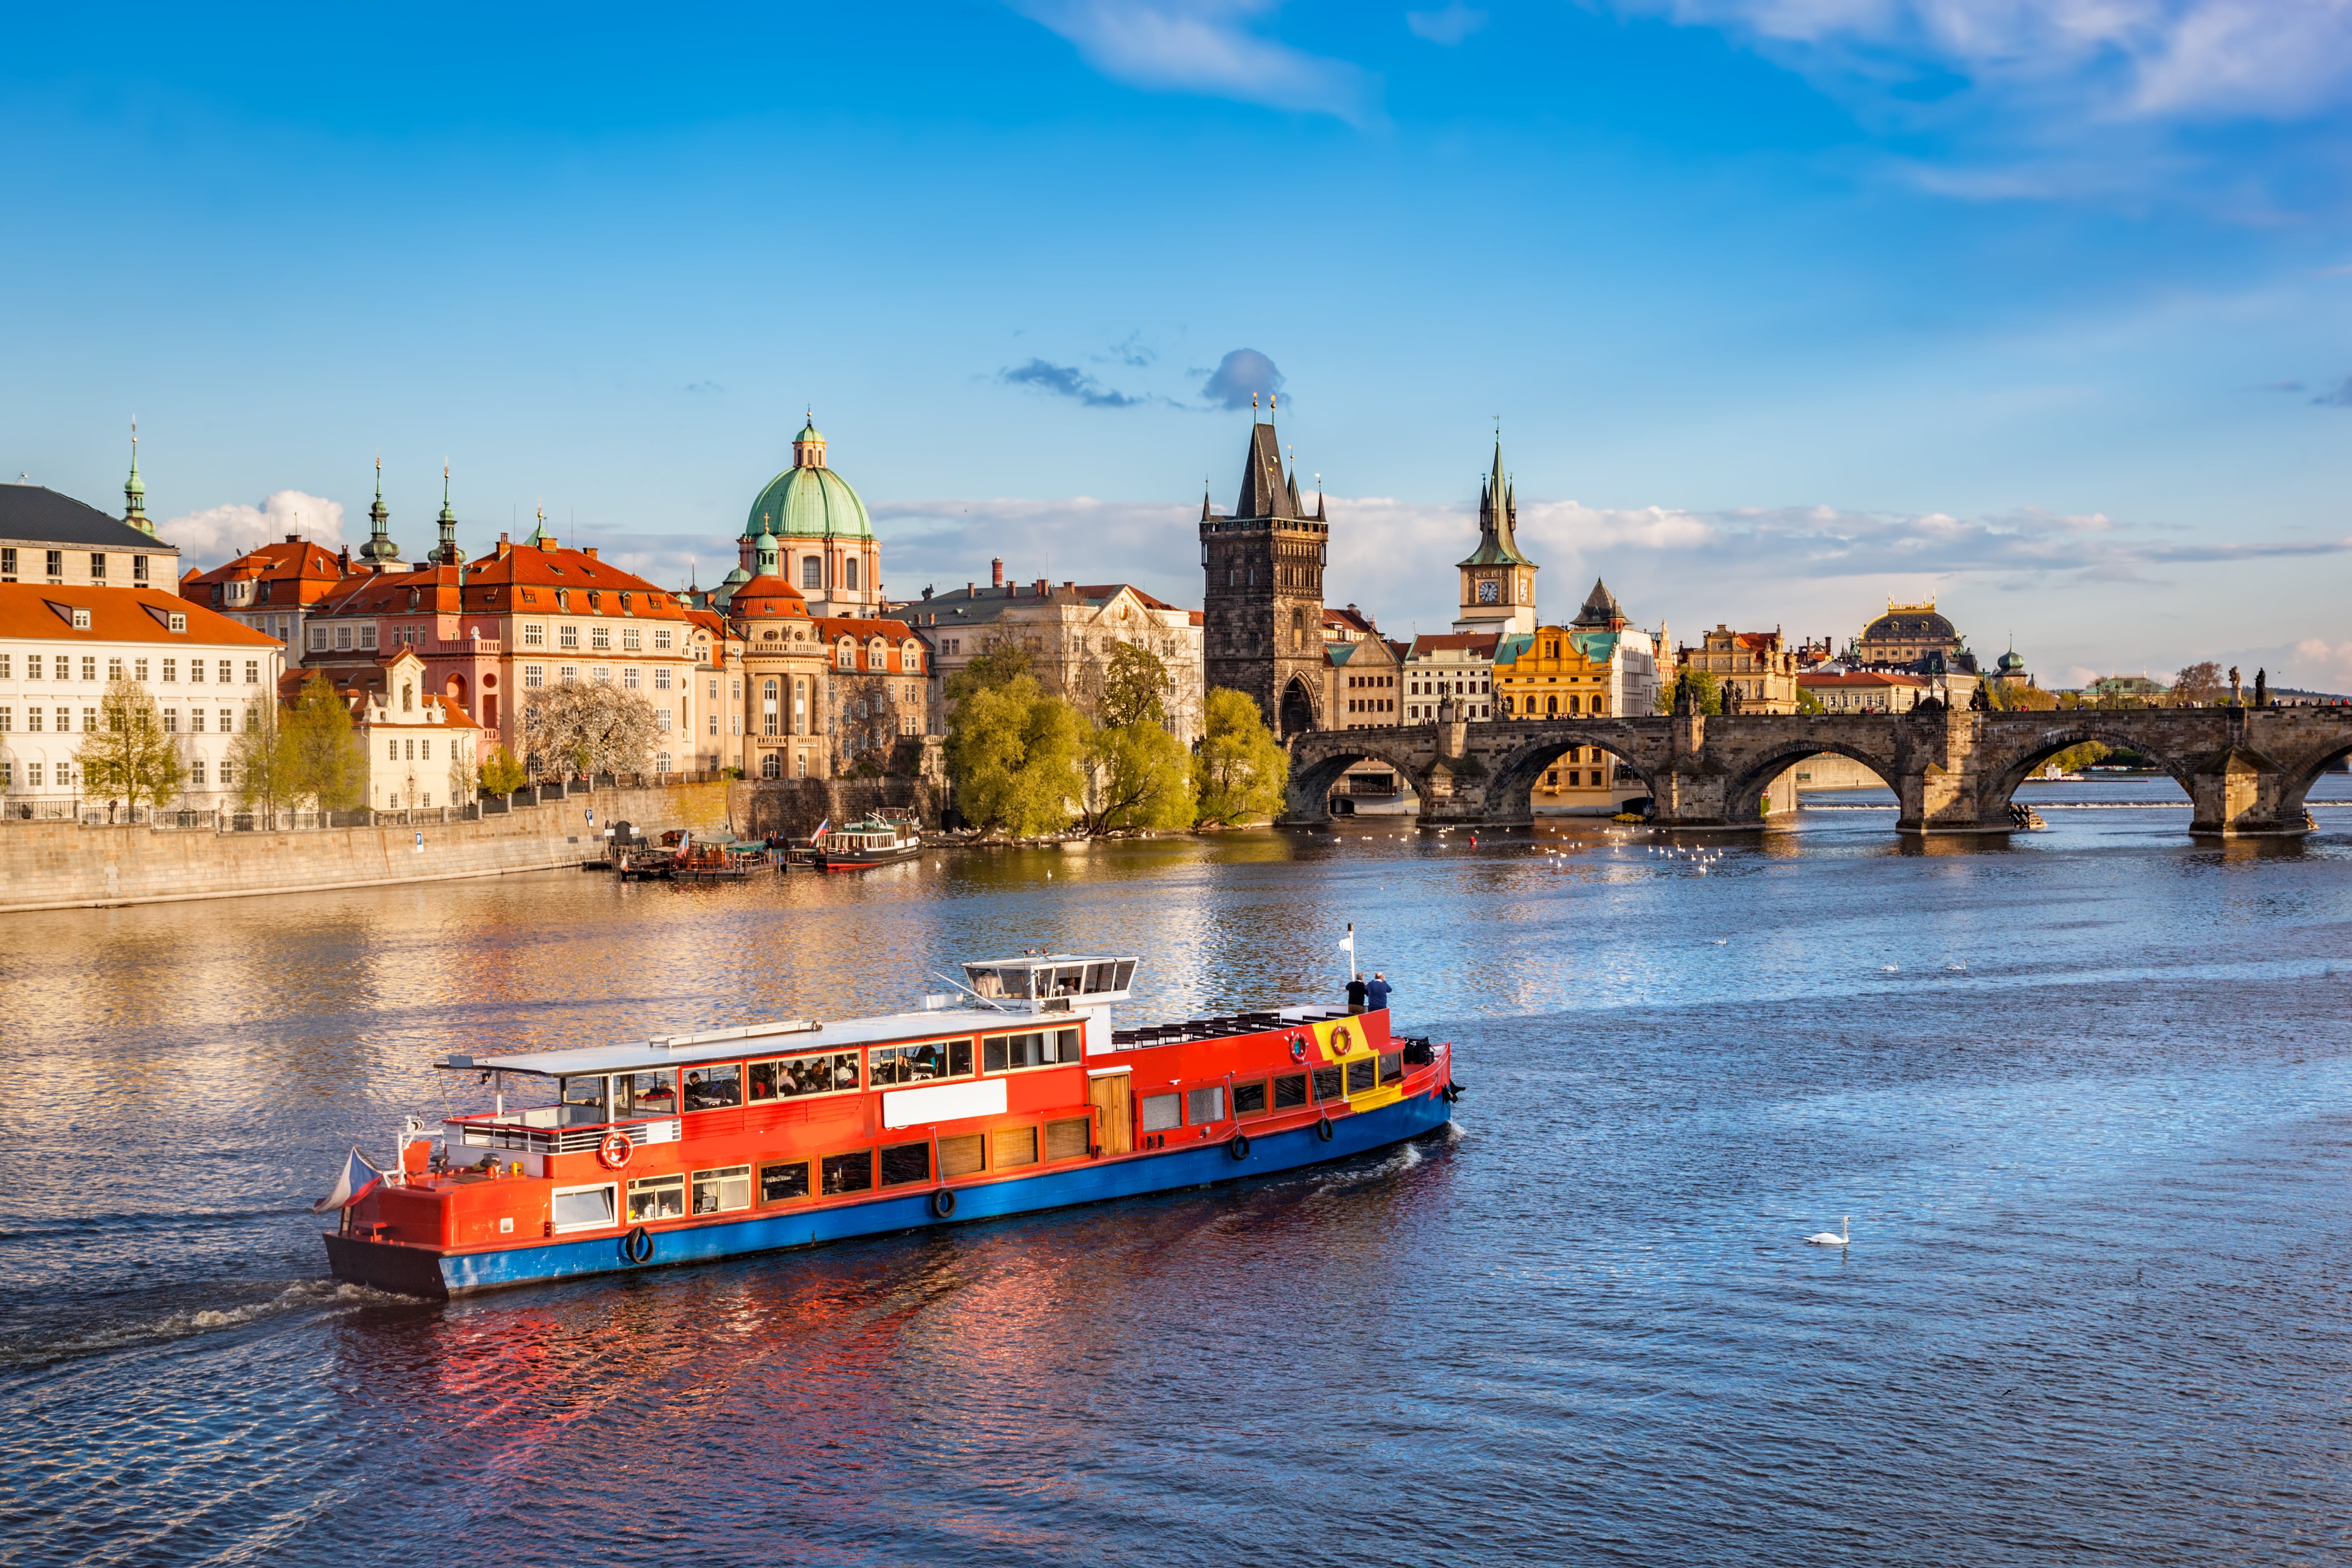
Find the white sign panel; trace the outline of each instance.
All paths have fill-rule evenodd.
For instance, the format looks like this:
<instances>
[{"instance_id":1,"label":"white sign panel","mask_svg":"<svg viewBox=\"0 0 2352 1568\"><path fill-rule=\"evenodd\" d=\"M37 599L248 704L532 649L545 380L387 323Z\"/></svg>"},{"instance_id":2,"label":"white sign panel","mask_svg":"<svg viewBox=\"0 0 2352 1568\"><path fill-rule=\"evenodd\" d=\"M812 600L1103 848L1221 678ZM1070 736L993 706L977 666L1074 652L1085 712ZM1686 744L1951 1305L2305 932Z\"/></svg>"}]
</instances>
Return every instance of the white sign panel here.
<instances>
[{"instance_id":1,"label":"white sign panel","mask_svg":"<svg viewBox=\"0 0 2352 1568\"><path fill-rule=\"evenodd\" d=\"M883 1097L884 1128L897 1129L939 1121L1004 1113L1007 1108L1005 1082L1000 1078L970 1082L961 1082L886 1092Z\"/></svg>"}]
</instances>

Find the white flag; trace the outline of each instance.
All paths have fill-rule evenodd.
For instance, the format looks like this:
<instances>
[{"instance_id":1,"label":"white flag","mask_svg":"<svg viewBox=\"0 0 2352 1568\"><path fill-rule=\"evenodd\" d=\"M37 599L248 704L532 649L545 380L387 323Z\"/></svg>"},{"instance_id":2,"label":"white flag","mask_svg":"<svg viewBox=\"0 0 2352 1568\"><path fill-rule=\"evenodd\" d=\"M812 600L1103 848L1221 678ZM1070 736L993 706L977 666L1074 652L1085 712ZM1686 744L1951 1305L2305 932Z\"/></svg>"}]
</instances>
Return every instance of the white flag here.
<instances>
[{"instance_id":1,"label":"white flag","mask_svg":"<svg viewBox=\"0 0 2352 1568\"><path fill-rule=\"evenodd\" d=\"M1339 944L1339 948L1352 954L1355 950L1355 940L1352 931Z\"/></svg>"}]
</instances>

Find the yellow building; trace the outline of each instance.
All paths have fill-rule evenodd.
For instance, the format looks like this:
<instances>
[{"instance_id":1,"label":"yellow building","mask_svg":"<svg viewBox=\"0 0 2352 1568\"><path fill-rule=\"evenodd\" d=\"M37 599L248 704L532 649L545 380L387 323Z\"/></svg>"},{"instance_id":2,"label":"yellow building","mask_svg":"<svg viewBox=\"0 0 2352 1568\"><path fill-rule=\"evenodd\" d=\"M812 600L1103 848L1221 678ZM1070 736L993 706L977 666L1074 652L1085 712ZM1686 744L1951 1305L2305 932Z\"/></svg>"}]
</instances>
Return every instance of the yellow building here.
<instances>
[{"instance_id":1,"label":"yellow building","mask_svg":"<svg viewBox=\"0 0 2352 1568\"><path fill-rule=\"evenodd\" d=\"M1677 661L1682 670L1708 672L1726 699L1725 710L1754 713L1790 714L1800 707L1796 650L1787 645L1779 627L1769 633L1734 632L1722 624L1703 635L1699 647L1678 649Z\"/></svg>"},{"instance_id":2,"label":"yellow building","mask_svg":"<svg viewBox=\"0 0 2352 1568\"><path fill-rule=\"evenodd\" d=\"M1493 659L1496 720L1641 717L1654 712L1657 679L1655 646L1650 634L1632 626L1603 585L1598 583L1575 623L1570 626L1539 626L1532 635L1506 636L1498 641ZM1548 769L1534 789L1534 808L1540 813L1612 815L1626 801L1647 795L1646 786L1598 747L1570 746Z\"/></svg>"}]
</instances>

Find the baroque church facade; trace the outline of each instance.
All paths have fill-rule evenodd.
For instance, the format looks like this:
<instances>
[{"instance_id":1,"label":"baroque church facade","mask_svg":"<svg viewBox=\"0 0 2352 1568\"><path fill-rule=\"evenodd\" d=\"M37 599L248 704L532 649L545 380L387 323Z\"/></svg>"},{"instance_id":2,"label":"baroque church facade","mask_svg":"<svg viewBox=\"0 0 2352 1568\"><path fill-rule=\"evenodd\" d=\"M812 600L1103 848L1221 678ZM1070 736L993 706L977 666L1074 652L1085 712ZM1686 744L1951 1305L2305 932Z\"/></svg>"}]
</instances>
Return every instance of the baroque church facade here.
<instances>
[{"instance_id":1,"label":"baroque church facade","mask_svg":"<svg viewBox=\"0 0 2352 1568\"><path fill-rule=\"evenodd\" d=\"M1205 580L1202 656L1206 688L1228 687L1252 696L1276 736L1285 739L1330 724L1326 711L1323 589L1329 531L1320 494L1312 516L1304 508L1294 467L1286 473L1274 423L1258 421L1255 414L1238 498L1231 515L1216 512L1204 492L1199 528Z\"/></svg>"}]
</instances>

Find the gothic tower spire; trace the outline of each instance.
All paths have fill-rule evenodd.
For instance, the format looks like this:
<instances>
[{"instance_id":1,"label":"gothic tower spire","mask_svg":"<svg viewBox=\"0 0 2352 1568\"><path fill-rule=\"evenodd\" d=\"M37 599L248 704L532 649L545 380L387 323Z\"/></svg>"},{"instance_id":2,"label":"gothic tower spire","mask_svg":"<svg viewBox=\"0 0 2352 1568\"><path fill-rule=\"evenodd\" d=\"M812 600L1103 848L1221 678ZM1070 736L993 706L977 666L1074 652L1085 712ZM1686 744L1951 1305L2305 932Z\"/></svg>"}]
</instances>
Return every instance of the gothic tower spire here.
<instances>
[{"instance_id":1,"label":"gothic tower spire","mask_svg":"<svg viewBox=\"0 0 2352 1568\"><path fill-rule=\"evenodd\" d=\"M438 515L439 541L435 558L438 563L445 565L461 565L466 557L457 543L457 521L450 502L450 468L445 460L444 475L445 486L444 504Z\"/></svg>"},{"instance_id":2,"label":"gothic tower spire","mask_svg":"<svg viewBox=\"0 0 2352 1568\"><path fill-rule=\"evenodd\" d=\"M138 466L136 420L131 421L131 452L129 474L124 488L126 509L123 521L152 536L154 532L153 525L145 513L145 489Z\"/></svg>"}]
</instances>

